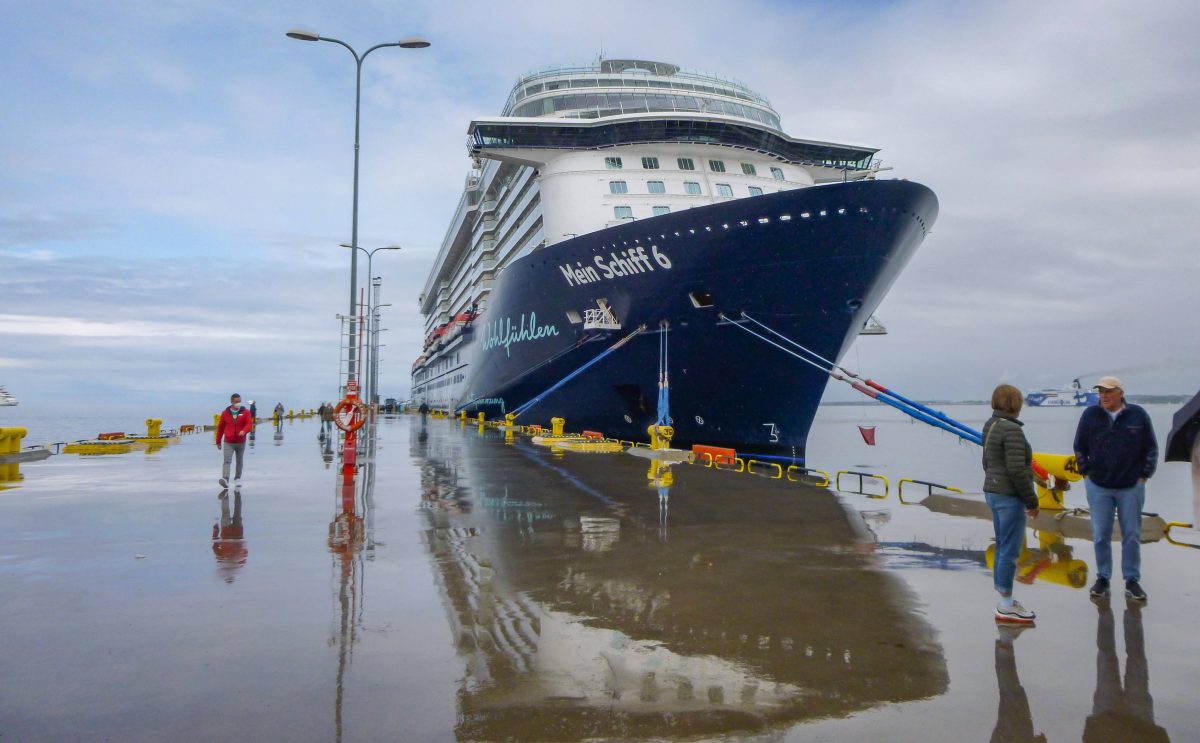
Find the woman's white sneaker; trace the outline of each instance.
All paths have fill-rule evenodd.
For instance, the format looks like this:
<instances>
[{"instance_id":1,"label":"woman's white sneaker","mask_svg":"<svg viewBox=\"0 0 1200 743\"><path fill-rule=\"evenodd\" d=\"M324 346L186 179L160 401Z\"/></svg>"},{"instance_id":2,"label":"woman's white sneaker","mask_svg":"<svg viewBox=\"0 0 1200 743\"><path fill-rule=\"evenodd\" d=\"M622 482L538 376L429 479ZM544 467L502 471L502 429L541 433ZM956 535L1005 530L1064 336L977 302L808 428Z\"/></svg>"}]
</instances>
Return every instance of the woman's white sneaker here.
<instances>
[{"instance_id":1,"label":"woman's white sneaker","mask_svg":"<svg viewBox=\"0 0 1200 743\"><path fill-rule=\"evenodd\" d=\"M1035 613L1031 610L1025 608L1018 601L1013 601L1009 607L1002 604L998 604L995 610L995 617L996 621L1026 624L1033 623L1036 617Z\"/></svg>"}]
</instances>

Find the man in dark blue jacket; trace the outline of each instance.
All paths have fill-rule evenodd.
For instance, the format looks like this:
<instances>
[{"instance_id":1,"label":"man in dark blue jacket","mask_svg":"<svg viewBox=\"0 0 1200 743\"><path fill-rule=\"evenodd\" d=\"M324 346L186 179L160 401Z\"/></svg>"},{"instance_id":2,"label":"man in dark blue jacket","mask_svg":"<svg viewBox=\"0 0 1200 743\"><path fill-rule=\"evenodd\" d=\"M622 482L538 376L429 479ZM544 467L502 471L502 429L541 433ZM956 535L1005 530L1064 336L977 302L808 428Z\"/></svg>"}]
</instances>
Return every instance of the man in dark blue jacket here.
<instances>
[{"instance_id":1,"label":"man in dark blue jacket","mask_svg":"<svg viewBox=\"0 0 1200 743\"><path fill-rule=\"evenodd\" d=\"M1140 586L1140 551L1141 515L1145 499L1145 483L1156 471L1158 452L1157 443L1149 416L1142 407L1125 402L1122 382L1114 376L1104 376L1095 384L1100 396L1100 405L1088 407L1080 418L1074 443L1074 450L1080 473L1084 476L1092 520L1092 529L1098 576L1090 592L1093 597L1108 596L1112 570L1112 533L1115 514L1120 526L1122 545L1122 572L1126 585L1126 597L1145 602L1148 596Z\"/></svg>"}]
</instances>

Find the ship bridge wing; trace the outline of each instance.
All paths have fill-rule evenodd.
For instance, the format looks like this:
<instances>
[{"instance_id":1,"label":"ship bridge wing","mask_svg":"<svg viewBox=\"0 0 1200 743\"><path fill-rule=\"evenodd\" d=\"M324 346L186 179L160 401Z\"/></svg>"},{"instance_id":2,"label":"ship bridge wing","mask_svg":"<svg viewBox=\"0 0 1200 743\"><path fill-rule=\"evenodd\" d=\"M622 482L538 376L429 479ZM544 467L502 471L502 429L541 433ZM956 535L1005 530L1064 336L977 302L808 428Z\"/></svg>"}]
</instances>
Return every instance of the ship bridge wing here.
<instances>
[{"instance_id":1,"label":"ship bridge wing","mask_svg":"<svg viewBox=\"0 0 1200 743\"><path fill-rule=\"evenodd\" d=\"M477 119L471 123L468 133L468 148L472 156L506 160L505 150L567 149L578 150L664 142L723 145L755 151L789 163L854 171L871 169L871 161L878 149L865 147L791 138L777 131L736 118L714 115L672 116L633 114L594 120L575 120L556 118L523 118L501 117ZM525 154L519 164L535 165Z\"/></svg>"}]
</instances>

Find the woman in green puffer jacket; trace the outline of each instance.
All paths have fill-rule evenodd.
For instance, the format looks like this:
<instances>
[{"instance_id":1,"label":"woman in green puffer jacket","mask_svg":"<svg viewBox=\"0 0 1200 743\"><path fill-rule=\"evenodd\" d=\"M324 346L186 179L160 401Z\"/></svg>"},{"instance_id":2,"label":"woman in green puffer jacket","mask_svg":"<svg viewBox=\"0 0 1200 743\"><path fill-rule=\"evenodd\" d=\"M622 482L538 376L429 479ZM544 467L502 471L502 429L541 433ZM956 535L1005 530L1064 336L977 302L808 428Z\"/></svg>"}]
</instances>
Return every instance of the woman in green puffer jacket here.
<instances>
[{"instance_id":1,"label":"woman in green puffer jacket","mask_svg":"<svg viewBox=\"0 0 1200 743\"><path fill-rule=\"evenodd\" d=\"M1022 547L1027 517L1035 517L1038 512L1038 500L1033 486L1032 449L1025 436L1018 418L1023 402L1021 391L1011 385L1003 384L996 387L992 395L993 416L983 426L983 443L984 495L992 514L996 542L993 573L995 587L1000 599L995 610L995 619L1000 622L1033 623L1036 614L1013 599L1012 592L1018 558Z\"/></svg>"}]
</instances>

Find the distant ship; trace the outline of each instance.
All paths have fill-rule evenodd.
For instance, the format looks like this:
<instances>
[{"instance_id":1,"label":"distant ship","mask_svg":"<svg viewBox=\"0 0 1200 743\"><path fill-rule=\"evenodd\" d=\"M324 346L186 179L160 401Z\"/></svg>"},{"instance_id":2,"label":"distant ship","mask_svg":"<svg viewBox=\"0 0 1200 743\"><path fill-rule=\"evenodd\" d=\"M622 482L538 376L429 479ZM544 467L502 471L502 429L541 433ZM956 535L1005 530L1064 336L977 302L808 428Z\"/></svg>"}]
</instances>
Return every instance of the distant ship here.
<instances>
[{"instance_id":1,"label":"distant ship","mask_svg":"<svg viewBox=\"0 0 1200 743\"><path fill-rule=\"evenodd\" d=\"M656 422L661 345L669 352L670 404L676 444L705 443L803 460L807 436L829 375L782 353L737 328L743 312L830 360L842 358L937 219L938 200L929 188L907 180L876 180L881 167L874 148L795 138L783 133L778 114L765 97L740 83L655 61L604 59L590 66L543 69L518 79L500 116L475 119L468 129L468 151L475 165L418 302L426 322L425 345L412 367L412 401L495 418L532 400L642 326L646 331L529 408L519 422L542 423L564 415L571 430L592 429L623 439L645 440L647 426Z\"/></svg>"},{"instance_id":2,"label":"distant ship","mask_svg":"<svg viewBox=\"0 0 1200 743\"><path fill-rule=\"evenodd\" d=\"M1083 389L1079 379L1074 379L1069 389L1045 389L1028 391L1025 398L1026 404L1032 407L1080 407L1098 404L1099 400L1098 392Z\"/></svg>"},{"instance_id":3,"label":"distant ship","mask_svg":"<svg viewBox=\"0 0 1200 743\"><path fill-rule=\"evenodd\" d=\"M19 404L19 401L1 386L0 387L0 406L15 406Z\"/></svg>"}]
</instances>

